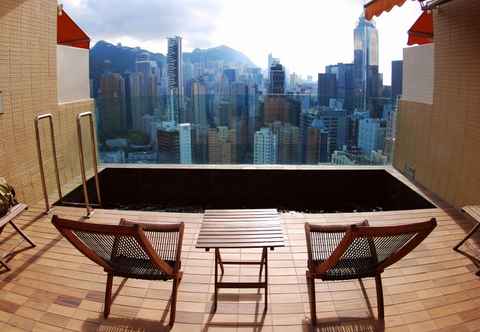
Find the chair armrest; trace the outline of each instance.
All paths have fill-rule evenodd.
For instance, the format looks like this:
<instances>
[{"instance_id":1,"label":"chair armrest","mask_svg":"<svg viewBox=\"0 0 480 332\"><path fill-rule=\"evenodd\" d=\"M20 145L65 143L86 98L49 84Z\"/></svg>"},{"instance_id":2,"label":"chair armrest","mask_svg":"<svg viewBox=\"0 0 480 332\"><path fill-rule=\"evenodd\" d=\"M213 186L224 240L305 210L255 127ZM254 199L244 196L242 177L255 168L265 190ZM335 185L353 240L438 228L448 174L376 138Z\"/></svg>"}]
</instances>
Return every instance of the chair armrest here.
<instances>
[{"instance_id":1,"label":"chair armrest","mask_svg":"<svg viewBox=\"0 0 480 332\"><path fill-rule=\"evenodd\" d=\"M341 232L345 232L351 229L352 227L369 226L369 224L368 220L364 220L364 221L356 223L349 224L331 225L322 225L306 223L306 228L308 224L308 227L310 232L334 233Z\"/></svg>"},{"instance_id":2,"label":"chair armrest","mask_svg":"<svg viewBox=\"0 0 480 332\"><path fill-rule=\"evenodd\" d=\"M158 232L179 231L184 223L183 222L179 223L170 223L166 224L166 223L162 224L157 222L136 222L127 220L122 218L120 221L119 225L126 226L135 226L137 225L141 227L144 231L149 232Z\"/></svg>"}]
</instances>

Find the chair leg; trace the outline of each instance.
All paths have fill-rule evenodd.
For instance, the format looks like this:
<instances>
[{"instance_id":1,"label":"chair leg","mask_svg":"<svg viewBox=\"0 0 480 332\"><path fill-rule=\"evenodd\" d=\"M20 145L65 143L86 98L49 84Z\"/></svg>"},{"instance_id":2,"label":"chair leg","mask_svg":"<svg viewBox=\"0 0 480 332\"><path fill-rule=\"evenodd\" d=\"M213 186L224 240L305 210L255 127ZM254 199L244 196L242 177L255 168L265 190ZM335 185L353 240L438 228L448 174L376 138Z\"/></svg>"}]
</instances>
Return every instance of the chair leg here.
<instances>
[{"instance_id":1,"label":"chair leg","mask_svg":"<svg viewBox=\"0 0 480 332\"><path fill-rule=\"evenodd\" d=\"M107 279L106 290L105 294L104 315L105 319L108 318L108 317L110 313L110 309L112 302L112 293L113 279L113 275L112 273L108 273Z\"/></svg>"},{"instance_id":2,"label":"chair leg","mask_svg":"<svg viewBox=\"0 0 480 332\"><path fill-rule=\"evenodd\" d=\"M0 259L0 265L4 267L7 271L10 271L11 270L9 266L8 267L7 263L4 262L3 259Z\"/></svg>"},{"instance_id":3,"label":"chair leg","mask_svg":"<svg viewBox=\"0 0 480 332\"><path fill-rule=\"evenodd\" d=\"M458 251L458 248L464 244L479 228L480 226L480 222L478 222L465 237L465 238L460 241L457 245L455 245L453 249L456 251Z\"/></svg>"},{"instance_id":4,"label":"chair leg","mask_svg":"<svg viewBox=\"0 0 480 332\"><path fill-rule=\"evenodd\" d=\"M183 274L180 274L174 279L173 284L171 297L170 314L169 327L173 327L175 321L176 307L178 288L181 281L182 275Z\"/></svg>"},{"instance_id":5,"label":"chair leg","mask_svg":"<svg viewBox=\"0 0 480 332\"><path fill-rule=\"evenodd\" d=\"M310 276L309 271L306 272L306 277L309 296L310 308L311 318L311 322L312 326L315 326L317 322L316 311L316 304L315 283L315 279Z\"/></svg>"},{"instance_id":6,"label":"chair leg","mask_svg":"<svg viewBox=\"0 0 480 332\"><path fill-rule=\"evenodd\" d=\"M10 221L11 226L18 232L21 237L29 243L32 248L37 246L36 245L30 238L29 238L27 234L20 229L13 221Z\"/></svg>"},{"instance_id":7,"label":"chair leg","mask_svg":"<svg viewBox=\"0 0 480 332\"><path fill-rule=\"evenodd\" d=\"M379 321L384 319L384 305L383 290L382 286L381 275L379 274L375 276L376 287L377 297L378 317Z\"/></svg>"}]
</instances>

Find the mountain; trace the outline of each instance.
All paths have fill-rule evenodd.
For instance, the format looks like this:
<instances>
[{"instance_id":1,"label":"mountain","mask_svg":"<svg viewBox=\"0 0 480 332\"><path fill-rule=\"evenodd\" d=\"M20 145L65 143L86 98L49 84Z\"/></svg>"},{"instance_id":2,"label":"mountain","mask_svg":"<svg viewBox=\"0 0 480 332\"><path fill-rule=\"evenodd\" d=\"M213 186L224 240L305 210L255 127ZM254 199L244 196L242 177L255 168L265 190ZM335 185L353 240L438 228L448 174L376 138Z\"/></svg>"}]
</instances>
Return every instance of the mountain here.
<instances>
[{"instance_id":1,"label":"mountain","mask_svg":"<svg viewBox=\"0 0 480 332\"><path fill-rule=\"evenodd\" d=\"M227 46L224 45L216 47L207 49L196 49L189 53L184 53L184 61L194 63L206 62L211 61L224 61L225 63L236 64L241 64L250 67L257 67L247 56L242 53Z\"/></svg>"},{"instance_id":2,"label":"mountain","mask_svg":"<svg viewBox=\"0 0 480 332\"><path fill-rule=\"evenodd\" d=\"M152 61L156 61L160 65L164 64L166 60L164 55L147 51L138 47L134 48L120 45L114 45L105 41L98 41L90 51L90 73L95 79L103 73L105 66L105 61L111 61L111 69L113 72L122 73L135 70L135 63L137 56L143 53L147 53Z\"/></svg>"},{"instance_id":3,"label":"mountain","mask_svg":"<svg viewBox=\"0 0 480 332\"><path fill-rule=\"evenodd\" d=\"M134 48L120 45L114 45L105 41L98 41L90 51L90 71L93 78L98 78L103 72L105 68L105 61L111 61L111 70L114 72L123 73L127 71L134 71L135 61L138 55L144 53L148 54L150 59L157 62L161 66L165 64L166 60L165 55L158 53L154 53L138 47ZM184 61L188 63L198 63L212 61L222 61L228 65L240 64L251 67L257 67L249 58L242 53L227 46L222 45L217 47L206 49L196 49L192 52L184 52Z\"/></svg>"}]
</instances>

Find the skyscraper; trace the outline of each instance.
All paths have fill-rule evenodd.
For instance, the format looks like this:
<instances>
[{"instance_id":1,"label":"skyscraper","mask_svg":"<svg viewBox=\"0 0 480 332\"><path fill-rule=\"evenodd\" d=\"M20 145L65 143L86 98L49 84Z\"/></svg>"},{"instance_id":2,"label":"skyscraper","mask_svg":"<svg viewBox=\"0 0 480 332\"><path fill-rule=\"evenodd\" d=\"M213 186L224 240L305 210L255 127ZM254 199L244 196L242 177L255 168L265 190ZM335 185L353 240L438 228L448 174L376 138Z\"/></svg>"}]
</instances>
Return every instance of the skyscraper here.
<instances>
[{"instance_id":1,"label":"skyscraper","mask_svg":"<svg viewBox=\"0 0 480 332\"><path fill-rule=\"evenodd\" d=\"M337 84L336 75L332 73L318 73L318 90L319 106L329 106L330 99L337 97Z\"/></svg>"},{"instance_id":2,"label":"skyscraper","mask_svg":"<svg viewBox=\"0 0 480 332\"><path fill-rule=\"evenodd\" d=\"M402 95L403 73L403 61L399 60L401 61L392 61L392 79L391 83L392 93L392 98L396 98Z\"/></svg>"},{"instance_id":3,"label":"skyscraper","mask_svg":"<svg viewBox=\"0 0 480 332\"><path fill-rule=\"evenodd\" d=\"M386 123L384 120L368 118L366 119L360 120L359 127L358 140L358 144L364 154L369 154L373 151L380 150L384 150L384 144L386 132Z\"/></svg>"},{"instance_id":4,"label":"skyscraper","mask_svg":"<svg viewBox=\"0 0 480 332\"><path fill-rule=\"evenodd\" d=\"M354 100L354 64L348 63L339 63L335 65L331 65L326 67L326 73L332 74L336 74L336 98L342 101L345 109L353 112L354 106L353 102Z\"/></svg>"},{"instance_id":5,"label":"skyscraper","mask_svg":"<svg viewBox=\"0 0 480 332\"><path fill-rule=\"evenodd\" d=\"M97 102L99 113L98 119L101 125L102 130L102 134L106 138L113 138L124 135L126 134L127 124L125 81L119 73L107 73L101 76L99 94L100 97Z\"/></svg>"},{"instance_id":6,"label":"skyscraper","mask_svg":"<svg viewBox=\"0 0 480 332\"><path fill-rule=\"evenodd\" d=\"M268 93L271 94L284 94L285 92L285 70L283 66L279 63L276 63L270 67L269 86Z\"/></svg>"},{"instance_id":7,"label":"skyscraper","mask_svg":"<svg viewBox=\"0 0 480 332\"><path fill-rule=\"evenodd\" d=\"M196 81L192 83L192 88L193 110L193 123L202 127L205 128L208 126L207 119L207 89L205 85L201 82Z\"/></svg>"},{"instance_id":8,"label":"skyscraper","mask_svg":"<svg viewBox=\"0 0 480 332\"><path fill-rule=\"evenodd\" d=\"M192 164L192 141L191 130L192 128L190 123L184 123L179 125L178 129L179 131L179 136L180 158L180 164Z\"/></svg>"},{"instance_id":9,"label":"skyscraper","mask_svg":"<svg viewBox=\"0 0 480 332\"><path fill-rule=\"evenodd\" d=\"M379 78L374 76L375 71L372 72L371 67L376 67L377 76L378 76L379 57L378 32L373 21L367 21L363 15L359 19L358 23L354 31L354 71L355 93L355 107L365 111L368 109L367 98L376 93L373 91L368 91L368 80L377 79Z\"/></svg>"},{"instance_id":10,"label":"skyscraper","mask_svg":"<svg viewBox=\"0 0 480 332\"><path fill-rule=\"evenodd\" d=\"M167 68L168 66L168 87L170 99L169 112L169 121L179 122L180 114L183 110L184 106L184 95L183 72L183 67L182 38L178 36L168 39Z\"/></svg>"}]
</instances>

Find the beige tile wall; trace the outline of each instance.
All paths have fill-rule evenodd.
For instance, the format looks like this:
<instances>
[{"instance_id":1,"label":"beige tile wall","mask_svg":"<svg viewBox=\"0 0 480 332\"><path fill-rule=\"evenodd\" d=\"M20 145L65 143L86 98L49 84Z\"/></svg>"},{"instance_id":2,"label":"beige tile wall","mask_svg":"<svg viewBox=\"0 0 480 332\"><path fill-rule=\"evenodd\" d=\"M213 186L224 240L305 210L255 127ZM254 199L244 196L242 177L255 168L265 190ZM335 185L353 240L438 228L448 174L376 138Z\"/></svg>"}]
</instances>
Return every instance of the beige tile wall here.
<instances>
[{"instance_id":1,"label":"beige tile wall","mask_svg":"<svg viewBox=\"0 0 480 332\"><path fill-rule=\"evenodd\" d=\"M394 164L397 169L404 171L406 165L416 168L416 180L448 202L458 207L469 204L480 204L480 19L480 1L462 0L455 0L434 11L435 54L434 59L435 76L433 106L408 102L401 103L398 121L397 143Z\"/></svg>"},{"instance_id":2,"label":"beige tile wall","mask_svg":"<svg viewBox=\"0 0 480 332\"><path fill-rule=\"evenodd\" d=\"M63 105L57 105L56 32L56 20L57 0L0 0L0 91L2 91L4 113L0 115L0 176L5 177L14 184L20 199L32 204L42 198L42 194L35 142L34 117L41 113L53 113L62 182L67 183L80 174L79 167L75 117L77 113L92 110L94 105L92 100ZM48 183L50 193L54 188L53 174L53 162L51 158L51 148L45 121L42 125L41 134L44 144Z\"/></svg>"}]
</instances>

